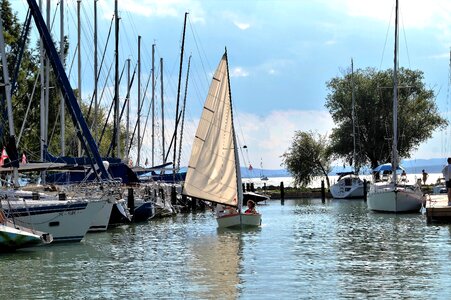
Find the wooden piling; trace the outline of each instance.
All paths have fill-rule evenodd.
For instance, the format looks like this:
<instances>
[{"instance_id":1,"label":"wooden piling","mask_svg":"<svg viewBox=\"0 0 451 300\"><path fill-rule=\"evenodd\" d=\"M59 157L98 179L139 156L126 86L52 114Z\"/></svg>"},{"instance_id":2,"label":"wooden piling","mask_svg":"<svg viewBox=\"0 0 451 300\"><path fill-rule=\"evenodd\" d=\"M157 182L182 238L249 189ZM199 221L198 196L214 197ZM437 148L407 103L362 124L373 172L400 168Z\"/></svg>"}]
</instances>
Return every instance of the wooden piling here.
<instances>
[{"instance_id":1,"label":"wooden piling","mask_svg":"<svg viewBox=\"0 0 451 300\"><path fill-rule=\"evenodd\" d=\"M281 204L284 205L284 197L285 193L284 188L284 184L282 181L280 184L280 190Z\"/></svg>"},{"instance_id":2,"label":"wooden piling","mask_svg":"<svg viewBox=\"0 0 451 300\"><path fill-rule=\"evenodd\" d=\"M368 183L366 179L364 179L363 184L364 197L364 201L367 201L367 183Z\"/></svg>"},{"instance_id":3,"label":"wooden piling","mask_svg":"<svg viewBox=\"0 0 451 300\"><path fill-rule=\"evenodd\" d=\"M134 200L134 193L133 188L128 188L128 192L127 203L129 211L132 216L134 215L134 207L135 209Z\"/></svg>"},{"instance_id":4,"label":"wooden piling","mask_svg":"<svg viewBox=\"0 0 451 300\"><path fill-rule=\"evenodd\" d=\"M325 188L325 184L323 179L321 182L321 196L323 203L325 200L325 195L326 197Z\"/></svg>"},{"instance_id":5,"label":"wooden piling","mask_svg":"<svg viewBox=\"0 0 451 300\"><path fill-rule=\"evenodd\" d=\"M175 186L171 186L171 203L172 205L176 205L176 188Z\"/></svg>"}]
</instances>

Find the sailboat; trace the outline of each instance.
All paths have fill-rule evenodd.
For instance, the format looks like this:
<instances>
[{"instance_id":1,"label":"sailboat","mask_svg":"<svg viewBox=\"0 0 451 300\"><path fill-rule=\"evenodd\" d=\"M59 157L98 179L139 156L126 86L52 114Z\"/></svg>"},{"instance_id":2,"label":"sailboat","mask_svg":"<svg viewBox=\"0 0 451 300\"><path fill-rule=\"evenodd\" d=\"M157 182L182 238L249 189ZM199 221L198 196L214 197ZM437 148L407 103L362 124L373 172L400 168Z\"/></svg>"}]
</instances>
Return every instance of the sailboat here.
<instances>
[{"instance_id":1,"label":"sailboat","mask_svg":"<svg viewBox=\"0 0 451 300\"><path fill-rule=\"evenodd\" d=\"M364 198L364 184L358 175L356 171L355 165L356 161L356 145L355 122L355 101L354 92L353 69L353 61L351 61L351 70L352 98L352 112L353 134L353 171L349 172L345 172L337 173L339 176L337 182L330 187L330 191L333 197L337 199L352 198Z\"/></svg>"},{"instance_id":2,"label":"sailboat","mask_svg":"<svg viewBox=\"0 0 451 300\"><path fill-rule=\"evenodd\" d=\"M372 184L368 195L367 202L368 208L373 211L392 212L396 213L401 212L419 211L423 202L423 196L419 185L410 186L405 183L407 182L398 181L398 176L397 171L401 169L398 163L397 138L397 120L398 98L398 82L397 78L398 60L398 0L396 0L395 29L394 63L393 78L394 87L393 90L393 129L392 152L392 161L390 166L390 170L392 175L391 181L379 181Z\"/></svg>"},{"instance_id":3,"label":"sailboat","mask_svg":"<svg viewBox=\"0 0 451 300\"><path fill-rule=\"evenodd\" d=\"M214 74L204 106L201 118L196 132L183 190L184 195L235 208L233 213L217 216L218 228L232 227L260 226L261 222L261 214L246 214L241 212L243 201L243 195L237 143L233 121L232 103L229 76L227 51L225 51Z\"/></svg>"},{"instance_id":4,"label":"sailboat","mask_svg":"<svg viewBox=\"0 0 451 300\"><path fill-rule=\"evenodd\" d=\"M47 244L51 243L54 240L51 234L42 232L18 225L14 221L7 218L3 210L0 208L0 252L9 252L21 248L29 247Z\"/></svg>"}]
</instances>

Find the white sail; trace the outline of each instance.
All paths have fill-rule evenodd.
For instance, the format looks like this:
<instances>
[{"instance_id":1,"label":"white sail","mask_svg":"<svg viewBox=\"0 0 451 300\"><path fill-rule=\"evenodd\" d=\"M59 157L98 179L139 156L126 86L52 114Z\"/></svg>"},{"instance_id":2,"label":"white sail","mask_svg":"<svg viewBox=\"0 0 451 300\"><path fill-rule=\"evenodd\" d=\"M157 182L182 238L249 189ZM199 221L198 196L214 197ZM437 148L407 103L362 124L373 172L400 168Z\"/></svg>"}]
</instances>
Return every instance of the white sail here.
<instances>
[{"instance_id":1,"label":"white sail","mask_svg":"<svg viewBox=\"0 0 451 300\"><path fill-rule=\"evenodd\" d=\"M229 78L227 60L227 55L224 54L213 77L194 140L186 177L184 185L184 194L194 197L218 203L240 207L242 199L241 182L241 175L239 171L239 164L234 133L232 109L230 94Z\"/></svg>"}]
</instances>

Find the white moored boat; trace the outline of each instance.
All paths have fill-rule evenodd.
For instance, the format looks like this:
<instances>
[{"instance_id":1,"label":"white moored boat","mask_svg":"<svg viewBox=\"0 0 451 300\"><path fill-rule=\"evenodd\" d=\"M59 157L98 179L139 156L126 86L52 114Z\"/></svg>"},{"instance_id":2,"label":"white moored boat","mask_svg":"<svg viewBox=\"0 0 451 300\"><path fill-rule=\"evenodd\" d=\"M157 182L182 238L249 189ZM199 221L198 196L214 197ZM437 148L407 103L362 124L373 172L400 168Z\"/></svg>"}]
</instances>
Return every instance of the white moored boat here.
<instances>
[{"instance_id":1,"label":"white moored boat","mask_svg":"<svg viewBox=\"0 0 451 300\"><path fill-rule=\"evenodd\" d=\"M50 233L53 237L53 242L77 242L82 240L88 231L95 218L97 217L100 211L111 204L108 200L48 200L31 200L29 199L9 197L10 198L1 200L1 204L7 215L13 217L15 221L18 225Z\"/></svg>"},{"instance_id":2,"label":"white moored boat","mask_svg":"<svg viewBox=\"0 0 451 300\"><path fill-rule=\"evenodd\" d=\"M373 174L386 171L382 177L378 176L378 181L371 185L367 200L368 209L375 211L398 213L403 212L419 211L423 202L423 195L419 186L416 182L414 185L408 185L405 178L400 177L397 173L400 169L398 159L398 117L397 113L398 109L398 81L397 77L398 63L398 1L396 1L395 28L395 36L393 80L393 130L391 163L378 166L374 171Z\"/></svg>"},{"instance_id":3,"label":"white moored boat","mask_svg":"<svg viewBox=\"0 0 451 300\"><path fill-rule=\"evenodd\" d=\"M345 173L338 173L339 177L337 182L330 187L330 191L333 197L337 199L350 198L364 198L364 183L359 176L354 174L354 172L347 172Z\"/></svg>"},{"instance_id":4,"label":"white moored boat","mask_svg":"<svg viewBox=\"0 0 451 300\"><path fill-rule=\"evenodd\" d=\"M229 227L260 226L261 222L261 215L257 213L253 214L245 214L241 212L243 201L243 195L237 144L233 122L233 115L228 66L227 51L223 56L214 74L196 133L186 176L183 193L188 196L236 208L236 212L229 215L222 215L217 217L218 227L222 228Z\"/></svg>"}]
</instances>

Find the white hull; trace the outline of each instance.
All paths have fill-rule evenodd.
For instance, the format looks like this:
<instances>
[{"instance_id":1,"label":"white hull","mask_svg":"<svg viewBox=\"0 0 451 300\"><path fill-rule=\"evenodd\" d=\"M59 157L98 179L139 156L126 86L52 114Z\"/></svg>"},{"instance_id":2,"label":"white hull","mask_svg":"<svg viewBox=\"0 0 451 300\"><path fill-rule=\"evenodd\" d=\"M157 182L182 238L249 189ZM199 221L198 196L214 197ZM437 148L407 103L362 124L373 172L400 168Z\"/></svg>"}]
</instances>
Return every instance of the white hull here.
<instances>
[{"instance_id":1,"label":"white hull","mask_svg":"<svg viewBox=\"0 0 451 300\"><path fill-rule=\"evenodd\" d=\"M364 196L364 189L363 184L356 184L349 186L344 185L339 182L338 182L330 187L330 191L332 195L332 197L337 199L354 198L363 198Z\"/></svg>"},{"instance_id":2,"label":"white hull","mask_svg":"<svg viewBox=\"0 0 451 300\"><path fill-rule=\"evenodd\" d=\"M93 221L102 209L110 203L106 200L92 201L79 200L81 201L67 200L68 201L43 200L30 200L10 199L9 203L5 200L1 201L2 205L7 213L13 215L16 223L22 226L50 233L53 237L54 242L76 241L81 241L88 231Z\"/></svg>"},{"instance_id":3,"label":"white hull","mask_svg":"<svg viewBox=\"0 0 451 300\"><path fill-rule=\"evenodd\" d=\"M244 227L256 227L261 225L261 215L259 214L246 214L240 213L242 214L236 214L226 215L219 217L217 217L218 226L219 228Z\"/></svg>"},{"instance_id":4,"label":"white hull","mask_svg":"<svg viewBox=\"0 0 451 300\"><path fill-rule=\"evenodd\" d=\"M114 202L106 201L92 222L89 228L88 232L98 232L105 231L107 230Z\"/></svg>"},{"instance_id":5,"label":"white hull","mask_svg":"<svg viewBox=\"0 0 451 300\"><path fill-rule=\"evenodd\" d=\"M369 209L374 211L387 212L399 213L404 212L418 212L423 204L424 198L420 190L413 190L409 188L399 188L387 187L385 188L381 188L370 191L367 198L367 204Z\"/></svg>"}]
</instances>

